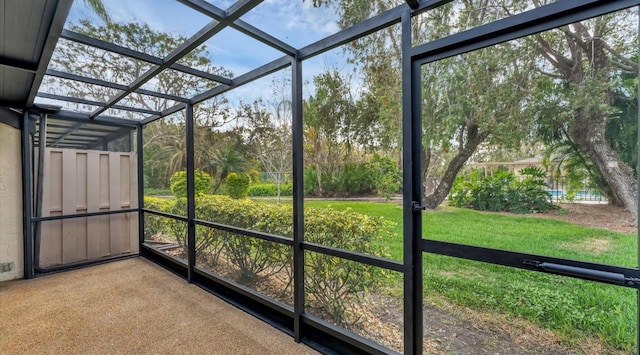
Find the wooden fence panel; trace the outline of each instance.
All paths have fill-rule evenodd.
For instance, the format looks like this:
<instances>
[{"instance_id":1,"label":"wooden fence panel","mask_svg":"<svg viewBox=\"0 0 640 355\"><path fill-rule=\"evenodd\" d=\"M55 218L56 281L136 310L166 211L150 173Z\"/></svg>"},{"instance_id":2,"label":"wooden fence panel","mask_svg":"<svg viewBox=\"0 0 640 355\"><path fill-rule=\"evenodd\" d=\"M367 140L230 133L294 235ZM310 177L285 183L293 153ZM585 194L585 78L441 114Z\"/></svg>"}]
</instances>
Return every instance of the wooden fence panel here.
<instances>
[{"instance_id":1,"label":"wooden fence panel","mask_svg":"<svg viewBox=\"0 0 640 355\"><path fill-rule=\"evenodd\" d=\"M137 208L137 165L135 153L109 152L46 148L44 160L43 202L42 216L64 215ZM43 222L41 230L40 267L44 268L81 261L92 260L129 253L138 252L138 219L136 213L121 214Z\"/></svg>"}]
</instances>

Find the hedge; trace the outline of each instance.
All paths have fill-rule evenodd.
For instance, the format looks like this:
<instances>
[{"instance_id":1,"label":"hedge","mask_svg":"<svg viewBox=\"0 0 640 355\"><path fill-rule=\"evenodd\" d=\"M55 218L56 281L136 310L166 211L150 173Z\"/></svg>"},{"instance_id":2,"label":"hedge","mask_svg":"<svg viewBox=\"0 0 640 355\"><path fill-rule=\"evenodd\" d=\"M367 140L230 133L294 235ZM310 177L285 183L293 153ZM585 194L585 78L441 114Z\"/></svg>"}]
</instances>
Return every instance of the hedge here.
<instances>
[{"instance_id":1,"label":"hedge","mask_svg":"<svg viewBox=\"0 0 640 355\"><path fill-rule=\"evenodd\" d=\"M277 184L273 183L265 183L263 184L254 184L249 187L248 196L255 197L273 197L277 196ZM293 196L293 187L292 183L285 183L280 186L281 190L280 192L280 196Z\"/></svg>"},{"instance_id":2,"label":"hedge","mask_svg":"<svg viewBox=\"0 0 640 355\"><path fill-rule=\"evenodd\" d=\"M379 287L387 275L379 268L313 252L305 252L305 288L307 307L343 325L356 324L359 318L356 310L361 302L365 292ZM247 285L255 285L259 282L268 282L270 276L277 275L288 279L290 285L292 276L291 247L259 239L203 227L196 232L196 248L199 262L204 259L212 266L221 263L226 263L239 271L238 282ZM392 226L381 218L374 218L348 210L340 211L324 208L305 208L305 241L382 257L386 256L384 242L390 235ZM293 213L291 205L279 204L263 204L247 200L235 200L225 196L211 195L196 198L196 218L226 225L278 235L287 238L293 238ZM161 223L151 225L145 224L145 234L172 240L184 247L184 240L175 233L184 234L171 219L163 218ZM185 199L167 200L145 196L145 207L172 213L184 214ZM184 221L178 224L186 227Z\"/></svg>"}]
</instances>

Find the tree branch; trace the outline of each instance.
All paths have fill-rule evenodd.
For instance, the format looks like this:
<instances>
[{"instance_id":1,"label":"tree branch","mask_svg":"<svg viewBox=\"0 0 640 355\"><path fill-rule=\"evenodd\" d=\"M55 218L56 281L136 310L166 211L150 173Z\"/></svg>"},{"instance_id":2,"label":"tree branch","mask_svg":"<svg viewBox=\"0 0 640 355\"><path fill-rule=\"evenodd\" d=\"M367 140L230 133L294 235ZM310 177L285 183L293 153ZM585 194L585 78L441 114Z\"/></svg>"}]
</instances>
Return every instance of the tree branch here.
<instances>
[{"instance_id":1,"label":"tree branch","mask_svg":"<svg viewBox=\"0 0 640 355\"><path fill-rule=\"evenodd\" d=\"M561 75L556 74L544 71L544 70L537 68L535 68L535 71L539 72L539 73L552 78L559 79L565 79L565 77Z\"/></svg>"},{"instance_id":2,"label":"tree branch","mask_svg":"<svg viewBox=\"0 0 640 355\"><path fill-rule=\"evenodd\" d=\"M620 53L611 47L610 45L603 41L601 41L603 46L607 52L608 52L623 63L627 65L628 67L633 68L630 71L636 72L638 69L638 63L624 56ZM618 63L611 61L615 64L619 64Z\"/></svg>"}]
</instances>

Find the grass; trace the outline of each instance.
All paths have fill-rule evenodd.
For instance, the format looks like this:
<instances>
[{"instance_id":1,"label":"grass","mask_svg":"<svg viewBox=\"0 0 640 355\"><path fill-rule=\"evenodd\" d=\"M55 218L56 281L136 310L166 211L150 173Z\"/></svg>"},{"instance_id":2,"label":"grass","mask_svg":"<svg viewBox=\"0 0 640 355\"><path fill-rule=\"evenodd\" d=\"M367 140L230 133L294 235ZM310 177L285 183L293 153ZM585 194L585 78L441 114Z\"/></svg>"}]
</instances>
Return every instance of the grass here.
<instances>
[{"instance_id":1,"label":"grass","mask_svg":"<svg viewBox=\"0 0 640 355\"><path fill-rule=\"evenodd\" d=\"M425 303L434 304L448 302L486 312L497 312L528 320L543 327L554 330L569 342L579 342L587 338L596 338L617 349L630 352L636 347L636 322L637 292L632 289L570 278L437 255L425 254L423 262ZM593 228L583 227L555 220L482 212L453 208L442 208L435 211L423 213L423 237L430 239L599 263L633 267L637 265L637 237ZM365 202L306 200L305 207L328 207L338 210L350 209L371 216L382 217L394 223L394 237L387 241L388 252L391 259L402 260L402 209L398 204ZM397 294L401 288L399 279L391 291Z\"/></svg>"}]
</instances>

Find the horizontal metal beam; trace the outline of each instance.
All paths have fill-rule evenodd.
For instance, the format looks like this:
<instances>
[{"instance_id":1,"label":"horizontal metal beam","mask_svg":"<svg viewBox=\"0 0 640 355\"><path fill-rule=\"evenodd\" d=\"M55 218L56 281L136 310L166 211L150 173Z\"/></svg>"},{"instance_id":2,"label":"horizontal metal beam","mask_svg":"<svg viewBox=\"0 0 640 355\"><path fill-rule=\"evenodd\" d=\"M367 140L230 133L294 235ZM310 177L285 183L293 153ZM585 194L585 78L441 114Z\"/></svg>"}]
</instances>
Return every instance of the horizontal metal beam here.
<instances>
[{"instance_id":1,"label":"horizontal metal beam","mask_svg":"<svg viewBox=\"0 0 640 355\"><path fill-rule=\"evenodd\" d=\"M143 243L140 247L140 255L170 270L177 275L182 277L186 279L187 275L187 266L185 261L172 255L168 254Z\"/></svg>"},{"instance_id":2,"label":"horizontal metal beam","mask_svg":"<svg viewBox=\"0 0 640 355\"><path fill-rule=\"evenodd\" d=\"M275 243L293 246L293 239L284 237L277 235L251 230L222 224L218 223L195 219L192 221L197 225L206 227L231 233L259 239Z\"/></svg>"},{"instance_id":3,"label":"horizontal metal beam","mask_svg":"<svg viewBox=\"0 0 640 355\"><path fill-rule=\"evenodd\" d=\"M0 107L0 123L2 124L6 124L17 129L20 129L21 125L21 121L22 119L21 114L15 111L2 107Z\"/></svg>"},{"instance_id":4,"label":"horizontal metal beam","mask_svg":"<svg viewBox=\"0 0 640 355\"><path fill-rule=\"evenodd\" d=\"M115 141L121 139L125 137L129 137L131 133L134 128L129 128L127 129L123 129L119 131L113 132L113 133L103 137L98 140L95 140L86 146L87 148L98 147L105 142L110 142ZM132 152L134 147L130 147L130 151Z\"/></svg>"},{"instance_id":5,"label":"horizontal metal beam","mask_svg":"<svg viewBox=\"0 0 640 355\"><path fill-rule=\"evenodd\" d=\"M21 100L16 100L0 99L0 107L14 108L19 109L23 109L24 107L24 102Z\"/></svg>"},{"instance_id":6,"label":"horizontal metal beam","mask_svg":"<svg viewBox=\"0 0 640 355\"><path fill-rule=\"evenodd\" d=\"M132 83L128 87L125 91L112 97L106 104L106 106L95 110L89 117L95 118L117 103L129 94L139 88L145 83L170 66L185 55L225 28L226 25L217 21L212 21L206 26L191 37L187 41L171 52L163 59L163 64L155 66L143 74ZM248 0L250 1L240 1L233 6L231 11L227 16L227 20L233 21L252 9L260 3L260 1Z\"/></svg>"},{"instance_id":7,"label":"horizontal metal beam","mask_svg":"<svg viewBox=\"0 0 640 355\"><path fill-rule=\"evenodd\" d=\"M242 295L260 303L261 305L275 310L280 313L284 314L291 317L293 313L292 306L280 301L274 299L246 286L229 279L224 278L213 273L202 267L195 266L194 269L199 275L209 280L217 283Z\"/></svg>"},{"instance_id":8,"label":"horizontal metal beam","mask_svg":"<svg viewBox=\"0 0 640 355\"><path fill-rule=\"evenodd\" d=\"M55 118L70 121L81 122L87 124L97 124L108 125L116 127L137 127L139 121L135 120L131 120L114 117L106 116L100 116L94 119L90 119L88 113L81 113L64 110L58 112L53 114L49 114L49 118Z\"/></svg>"},{"instance_id":9,"label":"horizontal metal beam","mask_svg":"<svg viewBox=\"0 0 640 355\"><path fill-rule=\"evenodd\" d=\"M52 120L48 120L47 124L47 128L53 128L66 129L70 127L71 126L60 124L53 123L49 122ZM97 132L108 133L116 132L116 130L99 128L91 128L92 133L93 132ZM56 134L53 131L52 134Z\"/></svg>"},{"instance_id":10,"label":"horizontal metal beam","mask_svg":"<svg viewBox=\"0 0 640 355\"><path fill-rule=\"evenodd\" d=\"M223 87L221 86L214 88L193 97L190 101L194 105L243 85L283 69L291 65L291 58L288 56L284 56L238 77L234 79L232 85Z\"/></svg>"},{"instance_id":11,"label":"horizontal metal beam","mask_svg":"<svg viewBox=\"0 0 640 355\"><path fill-rule=\"evenodd\" d=\"M232 21L238 18L253 8L260 4L264 0L237 0L225 11L226 15L226 19ZM239 16L235 16L234 14L240 14Z\"/></svg>"},{"instance_id":12,"label":"horizontal metal beam","mask_svg":"<svg viewBox=\"0 0 640 355\"><path fill-rule=\"evenodd\" d=\"M127 86L102 80L69 73L59 71L50 69L47 69L46 74L47 75L64 79L77 81L89 84L101 86L123 91L129 90ZM136 93L180 102L187 102L187 99L179 96L157 92L144 89L137 89L132 92Z\"/></svg>"},{"instance_id":13,"label":"horizontal metal beam","mask_svg":"<svg viewBox=\"0 0 640 355\"><path fill-rule=\"evenodd\" d=\"M108 42L104 41L79 33L65 29L62 31L61 38L111 52L125 56L152 64L159 65L163 64L163 59L157 57ZM178 63L173 63L169 68L205 79L218 82L222 84L231 85L231 79L186 66Z\"/></svg>"},{"instance_id":14,"label":"horizontal metal beam","mask_svg":"<svg viewBox=\"0 0 640 355\"><path fill-rule=\"evenodd\" d=\"M7 67L11 69L15 69L26 72L31 73L36 73L38 69L38 65L31 63L17 60L5 57L0 57L0 67Z\"/></svg>"},{"instance_id":15,"label":"horizontal metal beam","mask_svg":"<svg viewBox=\"0 0 640 355\"><path fill-rule=\"evenodd\" d=\"M76 144L83 144L92 143L101 138L98 136L88 136L74 135L70 135L74 138L67 138L65 139L65 143ZM49 141L49 137L47 137L48 142Z\"/></svg>"},{"instance_id":16,"label":"horizontal metal beam","mask_svg":"<svg viewBox=\"0 0 640 355\"><path fill-rule=\"evenodd\" d=\"M148 213L156 215L162 217L178 220L186 223L189 219L185 216L182 216L168 213L149 209L145 208L143 209L142 209L144 213Z\"/></svg>"},{"instance_id":17,"label":"horizontal metal beam","mask_svg":"<svg viewBox=\"0 0 640 355\"><path fill-rule=\"evenodd\" d=\"M390 270L402 273L405 265L401 262L366 254L337 248L309 242L302 242L303 248L305 250L322 254L332 256L357 262Z\"/></svg>"},{"instance_id":18,"label":"horizontal metal beam","mask_svg":"<svg viewBox=\"0 0 640 355\"><path fill-rule=\"evenodd\" d=\"M113 256L103 257L99 259L82 261L74 262L62 265L48 267L44 268L36 266L36 271L41 274L36 276L43 276L47 273L51 273L70 270L75 269L83 268L84 267L98 265L116 261L130 259L138 257L138 254L126 253L128 254L117 255Z\"/></svg>"},{"instance_id":19,"label":"horizontal metal beam","mask_svg":"<svg viewBox=\"0 0 640 355\"><path fill-rule=\"evenodd\" d=\"M345 343L345 345L349 345L353 349L344 350L343 353L358 353L387 355L392 354L398 354L398 353L371 340L351 332L343 328L311 314L307 313L302 315L302 320L304 324L315 329L308 331L304 333L313 339L314 333L320 330L322 335L327 334Z\"/></svg>"},{"instance_id":20,"label":"horizontal metal beam","mask_svg":"<svg viewBox=\"0 0 640 355\"><path fill-rule=\"evenodd\" d=\"M186 104L178 104L166 109L162 111L160 116L151 116L141 121L141 125L145 125L152 122L170 115L185 109L186 108Z\"/></svg>"},{"instance_id":21,"label":"horizontal metal beam","mask_svg":"<svg viewBox=\"0 0 640 355\"><path fill-rule=\"evenodd\" d=\"M68 102L88 105L95 106L104 106L105 104L103 102L65 96L41 92L37 92L37 97L39 97ZM111 109L134 112L158 116L162 114L158 111L151 110L133 107L118 105L114 105Z\"/></svg>"},{"instance_id":22,"label":"horizontal metal beam","mask_svg":"<svg viewBox=\"0 0 640 355\"><path fill-rule=\"evenodd\" d=\"M481 262L523 269L540 272L547 272L540 268L538 264L527 262L528 261L536 261L540 263L549 263L610 273L622 274L626 276L640 280L640 271L636 268L630 268L557 258L546 256L509 251L483 247L471 246L448 242L422 239L422 250L427 253L454 257ZM571 276L577 278L613 284L613 283L600 280L596 280L585 277ZM625 285L624 286L635 288L640 288L639 284Z\"/></svg>"},{"instance_id":23,"label":"horizontal metal beam","mask_svg":"<svg viewBox=\"0 0 640 355\"><path fill-rule=\"evenodd\" d=\"M411 58L420 64L424 64L523 37L580 21L604 14L625 9L634 6L640 5L640 0L625 0L611 1L589 0L567 0L556 2L522 13L462 32L427 43L413 48L411 52Z\"/></svg>"},{"instance_id":24,"label":"horizontal metal beam","mask_svg":"<svg viewBox=\"0 0 640 355\"><path fill-rule=\"evenodd\" d=\"M348 28L340 32L322 39L299 50L299 57L301 61L323 53L352 41L363 36L373 33L389 26L400 22L402 14L407 11L408 5L403 4L369 19ZM429 0L421 3L420 6L413 11L413 15L427 10L441 6L454 0Z\"/></svg>"},{"instance_id":25,"label":"horizontal metal beam","mask_svg":"<svg viewBox=\"0 0 640 355\"><path fill-rule=\"evenodd\" d=\"M76 81L89 84L94 85L105 87L118 90L126 90L127 86L122 84L114 83L103 80L65 72L60 71L51 69L46 70L46 75L59 78Z\"/></svg>"},{"instance_id":26,"label":"horizontal metal beam","mask_svg":"<svg viewBox=\"0 0 640 355\"><path fill-rule=\"evenodd\" d=\"M44 222L49 221L62 220L76 218L82 218L108 215L130 213L137 213L139 209L135 208L136 209L127 209L111 211L105 211L85 213L65 215L61 215L42 217L36 217L32 218L32 222Z\"/></svg>"},{"instance_id":27,"label":"horizontal metal beam","mask_svg":"<svg viewBox=\"0 0 640 355\"><path fill-rule=\"evenodd\" d=\"M52 137L50 138L55 140L52 143L48 144L48 142L45 142L45 145L49 145L51 147L56 147L64 141L86 123L78 122L77 122L66 131L68 132L66 132L60 136L55 138Z\"/></svg>"},{"instance_id":28,"label":"horizontal metal beam","mask_svg":"<svg viewBox=\"0 0 640 355\"><path fill-rule=\"evenodd\" d=\"M259 41L264 44L269 46L288 55L296 55L297 49L284 42L253 26L240 19L233 21L228 21L226 17L226 12L210 3L203 0L178 0L178 1L195 10L227 25L250 37Z\"/></svg>"}]
</instances>

